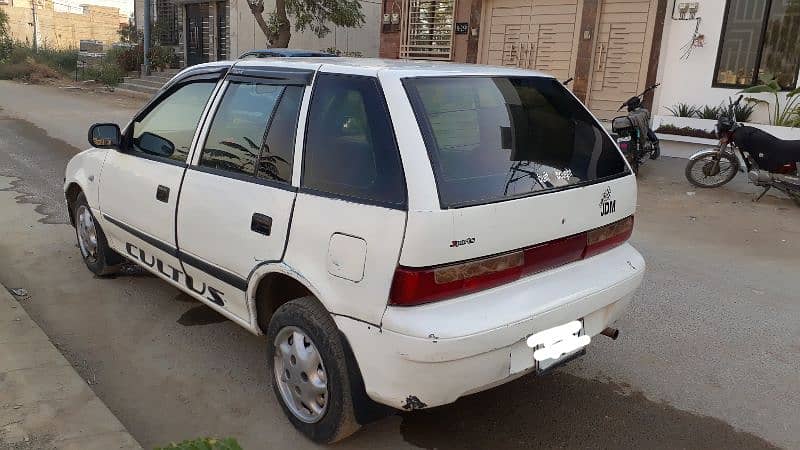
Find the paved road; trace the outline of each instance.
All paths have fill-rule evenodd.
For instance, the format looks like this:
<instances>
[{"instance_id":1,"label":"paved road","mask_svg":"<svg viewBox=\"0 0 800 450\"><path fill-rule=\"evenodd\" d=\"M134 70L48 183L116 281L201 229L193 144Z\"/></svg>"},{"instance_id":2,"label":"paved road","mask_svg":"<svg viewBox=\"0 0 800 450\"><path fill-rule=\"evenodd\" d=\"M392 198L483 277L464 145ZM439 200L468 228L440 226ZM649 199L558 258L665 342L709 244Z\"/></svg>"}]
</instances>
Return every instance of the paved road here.
<instances>
[{"instance_id":1,"label":"paved road","mask_svg":"<svg viewBox=\"0 0 800 450\"><path fill-rule=\"evenodd\" d=\"M759 205L749 202L751 188L741 180L726 189L694 192L682 178L682 161L665 159L645 166L641 177L637 228L632 240L648 260L647 276L631 310L618 324L623 333L619 340L597 339L586 357L546 378L526 377L493 390L467 397L449 406L395 416L367 427L339 448L516 448L520 447L681 448L800 448L800 303L797 293L800 264L800 210L784 200L768 196ZM267 380L262 341L155 278L134 272L111 279L94 279L82 265L59 193L64 164L84 144L77 138L93 120L133 113L109 99L84 101L73 93L0 83L0 191L0 236L0 281L11 287L26 287L32 295L23 305L82 375L98 380L92 388L145 448L198 435L235 436L247 449L315 447L296 433L282 416ZM19 95L58 106L66 94L82 113L60 117L58 127L18 119L37 120L27 103L17 101Z\"/></svg>"}]
</instances>

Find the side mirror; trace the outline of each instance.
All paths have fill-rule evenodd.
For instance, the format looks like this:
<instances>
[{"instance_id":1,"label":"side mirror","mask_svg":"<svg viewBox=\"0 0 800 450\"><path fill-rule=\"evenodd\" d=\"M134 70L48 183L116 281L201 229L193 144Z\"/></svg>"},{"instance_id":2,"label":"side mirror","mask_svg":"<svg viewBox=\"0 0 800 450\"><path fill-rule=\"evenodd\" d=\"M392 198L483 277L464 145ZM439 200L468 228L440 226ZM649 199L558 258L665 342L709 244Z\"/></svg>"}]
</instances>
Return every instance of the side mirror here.
<instances>
[{"instance_id":1,"label":"side mirror","mask_svg":"<svg viewBox=\"0 0 800 450\"><path fill-rule=\"evenodd\" d=\"M155 134L149 132L145 132L135 139L136 146L144 152L163 157L170 157L174 152L175 148L173 143L167 139Z\"/></svg>"},{"instance_id":2,"label":"side mirror","mask_svg":"<svg viewBox=\"0 0 800 450\"><path fill-rule=\"evenodd\" d=\"M88 140L90 145L97 148L108 148L119 149L121 141L121 133L118 125L111 123L98 123L91 126L88 133Z\"/></svg>"}]
</instances>

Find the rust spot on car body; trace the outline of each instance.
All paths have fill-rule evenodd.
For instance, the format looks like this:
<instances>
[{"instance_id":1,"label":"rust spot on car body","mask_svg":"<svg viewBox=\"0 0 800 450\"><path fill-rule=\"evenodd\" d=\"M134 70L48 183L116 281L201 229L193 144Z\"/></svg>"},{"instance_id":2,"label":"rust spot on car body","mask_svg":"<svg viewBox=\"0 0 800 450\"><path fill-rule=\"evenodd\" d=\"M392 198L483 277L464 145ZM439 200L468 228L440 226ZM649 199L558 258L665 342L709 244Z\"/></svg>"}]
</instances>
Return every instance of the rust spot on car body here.
<instances>
[{"instance_id":1,"label":"rust spot on car body","mask_svg":"<svg viewBox=\"0 0 800 450\"><path fill-rule=\"evenodd\" d=\"M410 395L406 398L405 403L402 407L405 410L411 411L414 410L423 409L427 407L427 404L423 403L419 398L413 395Z\"/></svg>"}]
</instances>

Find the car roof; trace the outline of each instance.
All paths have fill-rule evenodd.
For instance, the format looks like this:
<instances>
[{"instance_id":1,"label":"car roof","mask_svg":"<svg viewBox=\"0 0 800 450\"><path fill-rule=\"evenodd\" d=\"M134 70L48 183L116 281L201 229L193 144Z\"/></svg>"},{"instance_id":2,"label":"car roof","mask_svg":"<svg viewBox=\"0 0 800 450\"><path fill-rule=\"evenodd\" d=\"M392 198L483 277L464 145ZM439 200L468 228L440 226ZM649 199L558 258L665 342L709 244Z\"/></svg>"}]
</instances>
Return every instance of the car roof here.
<instances>
[{"instance_id":1,"label":"car roof","mask_svg":"<svg viewBox=\"0 0 800 450\"><path fill-rule=\"evenodd\" d=\"M235 61L237 66L246 67L286 67L319 70L323 72L368 75L376 76L382 74L400 78L426 76L468 76L472 75L497 76L532 76L551 77L551 75L539 71L510 67L418 60L379 59L375 58L349 58L345 57L331 58L298 57L296 58L252 59Z\"/></svg>"}]
</instances>

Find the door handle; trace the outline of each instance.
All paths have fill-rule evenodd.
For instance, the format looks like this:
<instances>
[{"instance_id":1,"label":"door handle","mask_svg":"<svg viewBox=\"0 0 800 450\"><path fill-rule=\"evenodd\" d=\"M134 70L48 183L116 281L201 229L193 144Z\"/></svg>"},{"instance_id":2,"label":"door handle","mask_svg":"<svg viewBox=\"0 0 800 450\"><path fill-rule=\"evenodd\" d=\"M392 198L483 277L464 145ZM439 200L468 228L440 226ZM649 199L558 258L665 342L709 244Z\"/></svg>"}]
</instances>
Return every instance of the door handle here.
<instances>
[{"instance_id":1,"label":"door handle","mask_svg":"<svg viewBox=\"0 0 800 450\"><path fill-rule=\"evenodd\" d=\"M169 194L170 190L168 187L161 185L160 184L157 188L156 197L157 200L167 203L169 199Z\"/></svg>"},{"instance_id":2,"label":"door handle","mask_svg":"<svg viewBox=\"0 0 800 450\"><path fill-rule=\"evenodd\" d=\"M251 231L268 236L271 234L272 221L272 217L259 213L254 213L252 217L251 224Z\"/></svg>"}]
</instances>

